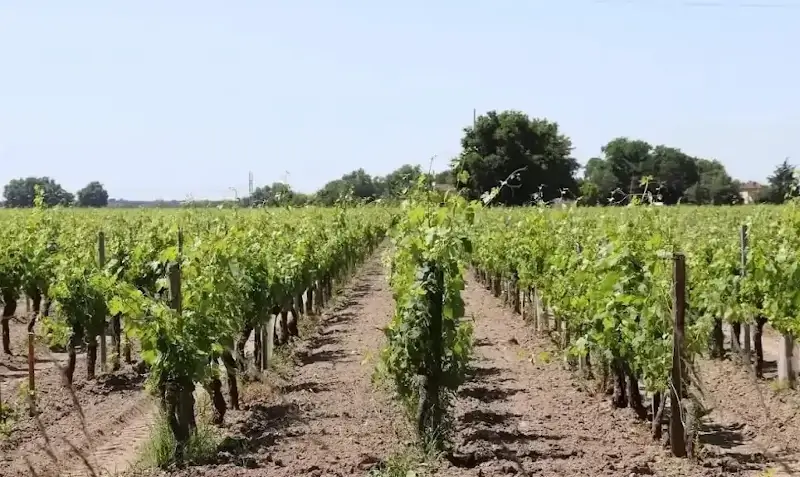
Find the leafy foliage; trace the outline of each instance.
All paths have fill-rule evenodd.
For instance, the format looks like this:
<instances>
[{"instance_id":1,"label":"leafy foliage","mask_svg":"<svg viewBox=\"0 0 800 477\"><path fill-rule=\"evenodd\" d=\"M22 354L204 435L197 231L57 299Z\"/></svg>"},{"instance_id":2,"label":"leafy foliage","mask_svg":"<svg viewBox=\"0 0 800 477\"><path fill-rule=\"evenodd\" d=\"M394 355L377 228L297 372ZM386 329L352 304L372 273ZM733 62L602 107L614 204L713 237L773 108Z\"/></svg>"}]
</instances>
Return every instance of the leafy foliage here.
<instances>
[{"instance_id":1,"label":"leafy foliage","mask_svg":"<svg viewBox=\"0 0 800 477\"><path fill-rule=\"evenodd\" d=\"M478 117L474 126L466 128L461 142L463 151L460 163L469 175L467 190L470 198L477 199L517 172L519 184L514 187L502 187L496 200L499 204L516 205L534 202L540 197L546 200L562 197L566 192L569 197L577 191L577 184L573 176L579 166L577 160L571 156L572 148L571 140L560 132L557 124L544 119L530 119L526 114L516 111L490 112Z\"/></svg>"},{"instance_id":2,"label":"leafy foliage","mask_svg":"<svg viewBox=\"0 0 800 477\"><path fill-rule=\"evenodd\" d=\"M74 201L74 196L65 190L57 183L52 179L48 177L28 177L11 180L4 188L3 196L4 195L6 207L20 208L25 207L33 207L37 186L42 188L44 205L51 206L61 205L66 206L71 205Z\"/></svg>"},{"instance_id":3,"label":"leafy foliage","mask_svg":"<svg viewBox=\"0 0 800 477\"><path fill-rule=\"evenodd\" d=\"M391 212L381 208L199 210L73 210L44 208L44 195L40 194L33 212L5 211L1 216L0 249L9 253L0 254L0 289L14 294L41 295L54 303L48 329L67 329L71 349L83 341L92 347L109 316L123 316L124 334L141 342L142 357L150 367L151 386L167 401L170 382L192 391L195 383L204 383L216 375L215 358L226 352L235 353L234 344L248 324L267 325L268 310L286 303L322 279L343 277L356 263L372 251L391 221ZM97 236L101 229L105 234L106 264L99 266ZM180 295L168 280L180 270Z\"/></svg>"},{"instance_id":4,"label":"leafy foliage","mask_svg":"<svg viewBox=\"0 0 800 477\"><path fill-rule=\"evenodd\" d=\"M80 207L106 207L108 204L109 195L101 183L96 181L91 182L77 193L77 202Z\"/></svg>"},{"instance_id":5,"label":"leafy foliage","mask_svg":"<svg viewBox=\"0 0 800 477\"><path fill-rule=\"evenodd\" d=\"M687 263L688 308L686 317L689 358L707 349L714 321L719 319L738 324L763 315L781 333L800 333L798 284L795 271L800 260L800 243L795 232L800 226L800 205L794 202L783 206L748 206L739 208L667 207L631 207L603 210L579 208L559 209L539 208L487 211L479 214L473 236L473 260L479 269L506 279L517 278L521 290L535 289L551 311L565 321L572 339L571 352L579 356L591 352L609 362L618 359L629 365L632 374L643 381L648 392L666 392L672 355L671 253L685 252ZM748 225L749 235L746 268L742 274L740 226Z\"/></svg>"},{"instance_id":6,"label":"leafy foliage","mask_svg":"<svg viewBox=\"0 0 800 477\"><path fill-rule=\"evenodd\" d=\"M798 178L796 177L794 167L785 159L781 164L776 167L772 175L768 177L768 188L762 192L762 200L766 202L777 204L782 204L788 199L798 196Z\"/></svg>"},{"instance_id":7,"label":"leafy foliage","mask_svg":"<svg viewBox=\"0 0 800 477\"><path fill-rule=\"evenodd\" d=\"M630 198L642 194L645 181L660 203L671 205L680 202L688 202L698 204L733 204L741 202L738 185L731 179L720 162L690 156L676 148L663 145L653 146L644 141L620 137L608 142L602 149L603 157L592 158L587 163L581 188L581 203L592 205L613 203L628 204Z\"/></svg>"},{"instance_id":8,"label":"leafy foliage","mask_svg":"<svg viewBox=\"0 0 800 477\"><path fill-rule=\"evenodd\" d=\"M395 300L395 313L386 331L388 343L382 351L382 364L392 377L399 393L408 406L416 411L420 436L426 440L442 433L449 396L464 380L472 348L472 329L470 323L463 320L464 304L461 295L464 285L464 270L471 249L469 231L478 203L468 203L459 195L447 195L443 203L438 202L438 197L429 187L424 177L420 177L416 185L402 206L402 216L392 231L393 250L390 259L390 280Z\"/></svg>"}]
</instances>

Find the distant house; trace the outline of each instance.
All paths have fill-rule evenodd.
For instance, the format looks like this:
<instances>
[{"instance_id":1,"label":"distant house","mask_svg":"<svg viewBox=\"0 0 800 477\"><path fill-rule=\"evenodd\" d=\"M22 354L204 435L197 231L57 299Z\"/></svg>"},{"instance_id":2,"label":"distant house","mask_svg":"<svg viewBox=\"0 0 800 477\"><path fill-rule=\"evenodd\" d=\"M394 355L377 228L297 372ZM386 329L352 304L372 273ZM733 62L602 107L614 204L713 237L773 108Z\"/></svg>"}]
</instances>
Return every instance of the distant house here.
<instances>
[{"instance_id":1,"label":"distant house","mask_svg":"<svg viewBox=\"0 0 800 477\"><path fill-rule=\"evenodd\" d=\"M757 182L753 181L748 181L741 184L740 189L740 194L745 204L751 204L757 201L760 194L764 187L763 185Z\"/></svg>"},{"instance_id":2,"label":"distant house","mask_svg":"<svg viewBox=\"0 0 800 477\"><path fill-rule=\"evenodd\" d=\"M455 191L456 189L452 184L442 183L436 183L435 185L435 189L442 192Z\"/></svg>"}]
</instances>

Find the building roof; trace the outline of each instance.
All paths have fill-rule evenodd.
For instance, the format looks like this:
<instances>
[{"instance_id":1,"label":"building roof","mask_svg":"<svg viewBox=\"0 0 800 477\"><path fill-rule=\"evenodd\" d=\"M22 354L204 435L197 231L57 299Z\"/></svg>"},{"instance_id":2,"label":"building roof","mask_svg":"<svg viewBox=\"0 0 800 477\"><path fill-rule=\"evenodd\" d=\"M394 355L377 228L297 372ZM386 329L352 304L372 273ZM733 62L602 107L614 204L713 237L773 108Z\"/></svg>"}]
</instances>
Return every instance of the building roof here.
<instances>
[{"instance_id":1,"label":"building roof","mask_svg":"<svg viewBox=\"0 0 800 477\"><path fill-rule=\"evenodd\" d=\"M741 188L743 190L758 190L764 187L763 185L755 181L749 181L742 183Z\"/></svg>"}]
</instances>

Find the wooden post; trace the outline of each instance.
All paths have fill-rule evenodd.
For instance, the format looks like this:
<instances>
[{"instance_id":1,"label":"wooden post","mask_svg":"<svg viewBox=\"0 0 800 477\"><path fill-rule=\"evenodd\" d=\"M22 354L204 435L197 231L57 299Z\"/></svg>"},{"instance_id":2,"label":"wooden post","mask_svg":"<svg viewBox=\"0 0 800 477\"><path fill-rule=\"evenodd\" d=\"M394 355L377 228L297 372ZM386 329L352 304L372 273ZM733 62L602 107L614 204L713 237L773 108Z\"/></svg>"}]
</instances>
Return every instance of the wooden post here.
<instances>
[{"instance_id":1,"label":"wooden post","mask_svg":"<svg viewBox=\"0 0 800 477\"><path fill-rule=\"evenodd\" d=\"M581 373L585 372L587 369L587 355L581 355L578 359L578 367ZM581 255L583 250L581 244L576 242L576 254ZM570 339L569 333L567 328L567 341L566 345L569 346L569 337ZM568 323L565 323L565 329L568 325ZM574 364L574 362L570 364Z\"/></svg>"},{"instance_id":2,"label":"wooden post","mask_svg":"<svg viewBox=\"0 0 800 477\"><path fill-rule=\"evenodd\" d=\"M549 317L551 314L553 317L553 330L560 334L562 331L562 326L561 317L558 315L552 312L552 309L547 309L546 311Z\"/></svg>"},{"instance_id":3,"label":"wooden post","mask_svg":"<svg viewBox=\"0 0 800 477\"><path fill-rule=\"evenodd\" d=\"M545 308L541 298L540 293L536 287L534 290L534 296L535 317L537 324L537 329L539 333L543 333L547 331L549 326Z\"/></svg>"},{"instance_id":4,"label":"wooden post","mask_svg":"<svg viewBox=\"0 0 800 477\"><path fill-rule=\"evenodd\" d=\"M313 301L314 297L313 296L313 284L309 284L309 285L306 291L305 310L307 316L314 316Z\"/></svg>"},{"instance_id":5,"label":"wooden post","mask_svg":"<svg viewBox=\"0 0 800 477\"><path fill-rule=\"evenodd\" d=\"M749 317L748 316L742 327L742 345L743 343L742 353L745 364L749 367L751 364L751 329ZM741 253L741 276L745 277L746 273L748 242L748 230L747 225L742 225L740 233Z\"/></svg>"},{"instance_id":6,"label":"wooden post","mask_svg":"<svg viewBox=\"0 0 800 477\"><path fill-rule=\"evenodd\" d=\"M275 326L277 315L270 314L267 322L266 331L263 335L267 342L262 342L262 365L265 370L271 361L273 355L275 332Z\"/></svg>"},{"instance_id":7,"label":"wooden post","mask_svg":"<svg viewBox=\"0 0 800 477\"><path fill-rule=\"evenodd\" d=\"M685 261L685 255L676 252L673 256L673 319L674 323L673 334L673 353L670 392L671 411L670 416L670 445L673 456L682 457L686 456L685 433L683 422L683 413L681 407L681 398L683 394L683 367L684 325L686 300Z\"/></svg>"},{"instance_id":8,"label":"wooden post","mask_svg":"<svg viewBox=\"0 0 800 477\"><path fill-rule=\"evenodd\" d=\"M795 388L795 371L793 368L793 357L794 341L792 335L783 334L779 343L778 370L778 380L780 385L791 388Z\"/></svg>"},{"instance_id":9,"label":"wooden post","mask_svg":"<svg viewBox=\"0 0 800 477\"><path fill-rule=\"evenodd\" d=\"M28 372L29 376L28 385L29 415L32 417L36 415L35 390L35 359L34 346L35 334L32 332L28 332Z\"/></svg>"},{"instance_id":10,"label":"wooden post","mask_svg":"<svg viewBox=\"0 0 800 477\"><path fill-rule=\"evenodd\" d=\"M106 330L107 326L106 319L107 317L103 316L103 321L99 335L100 345L100 366L101 372L106 372L107 366ZM105 239L104 232L100 231L98 234L98 263L101 270L105 267L106 262L105 247Z\"/></svg>"},{"instance_id":11,"label":"wooden post","mask_svg":"<svg viewBox=\"0 0 800 477\"><path fill-rule=\"evenodd\" d=\"M182 252L183 239L182 230L179 229L178 234L178 260L172 267L169 272L170 305L172 309L176 310L180 315L182 311L181 276L180 259Z\"/></svg>"},{"instance_id":12,"label":"wooden post","mask_svg":"<svg viewBox=\"0 0 800 477\"><path fill-rule=\"evenodd\" d=\"M254 357L256 361L255 365L259 372L263 372L265 367L266 360L264 356L266 352L266 336L265 327L266 325L262 323L262 324L257 325L255 333L257 333L258 349L255 350L256 354Z\"/></svg>"}]
</instances>

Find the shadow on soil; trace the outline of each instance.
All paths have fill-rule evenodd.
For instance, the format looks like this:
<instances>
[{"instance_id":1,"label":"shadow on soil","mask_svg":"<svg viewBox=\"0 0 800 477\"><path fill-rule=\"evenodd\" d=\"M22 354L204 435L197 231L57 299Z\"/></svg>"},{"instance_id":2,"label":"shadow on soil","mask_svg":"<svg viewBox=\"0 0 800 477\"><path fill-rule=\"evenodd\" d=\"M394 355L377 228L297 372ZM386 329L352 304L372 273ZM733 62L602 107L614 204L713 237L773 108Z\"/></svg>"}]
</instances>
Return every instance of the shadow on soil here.
<instances>
[{"instance_id":1,"label":"shadow on soil","mask_svg":"<svg viewBox=\"0 0 800 477\"><path fill-rule=\"evenodd\" d=\"M244 420L236 426L235 433L231 436L225 438L219 447L218 461L223 462L240 463L239 457L252 453L259 449L272 446L281 438L285 436L287 428L301 421L301 414L299 406L293 403L286 403L274 405L268 405L259 403L252 406Z\"/></svg>"},{"instance_id":2,"label":"shadow on soil","mask_svg":"<svg viewBox=\"0 0 800 477\"><path fill-rule=\"evenodd\" d=\"M503 412L502 413L498 412L478 410L474 410L467 412L460 418L460 422L466 425L478 423L495 424L503 425L513 420L519 419L522 416L515 414Z\"/></svg>"},{"instance_id":3,"label":"shadow on soil","mask_svg":"<svg viewBox=\"0 0 800 477\"><path fill-rule=\"evenodd\" d=\"M777 361L771 360L773 361L764 360L762 367L762 372L764 377L768 379L775 378L777 377L778 371Z\"/></svg>"},{"instance_id":4,"label":"shadow on soil","mask_svg":"<svg viewBox=\"0 0 800 477\"><path fill-rule=\"evenodd\" d=\"M486 347L493 346L494 342L486 338L481 338L474 341L474 346L477 347Z\"/></svg>"},{"instance_id":5,"label":"shadow on soil","mask_svg":"<svg viewBox=\"0 0 800 477\"><path fill-rule=\"evenodd\" d=\"M728 425L708 424L703 425L698 434L698 439L701 444L717 447L722 450L718 454L723 460L711 460L703 465L707 467L721 467L732 471L745 469L752 470L760 470L769 460L760 452L746 451L742 453L730 450L746 444L746 437L742 431L746 428L743 424L737 423ZM734 460L735 464L726 463Z\"/></svg>"},{"instance_id":6,"label":"shadow on soil","mask_svg":"<svg viewBox=\"0 0 800 477\"><path fill-rule=\"evenodd\" d=\"M281 390L282 395L305 391L315 393L325 392L329 390L329 385L311 381L309 382L300 383L283 386Z\"/></svg>"},{"instance_id":7,"label":"shadow on soil","mask_svg":"<svg viewBox=\"0 0 800 477\"><path fill-rule=\"evenodd\" d=\"M333 325L344 324L352 322L356 315L354 313L347 311L347 312L343 311L341 312L337 312L332 316L327 319L323 322L323 326L327 329L329 327Z\"/></svg>"},{"instance_id":8,"label":"shadow on soil","mask_svg":"<svg viewBox=\"0 0 800 477\"><path fill-rule=\"evenodd\" d=\"M479 400L485 403L489 403L495 401L504 400L511 396L524 391L523 389L499 388L484 386L478 386L474 387L470 387L459 390L458 395L460 397L467 397Z\"/></svg>"},{"instance_id":9,"label":"shadow on soil","mask_svg":"<svg viewBox=\"0 0 800 477\"><path fill-rule=\"evenodd\" d=\"M553 441L562 440L564 437L549 435L524 433L520 431L514 431L495 429L481 428L483 429L475 429L468 433L464 434L463 440L463 444L467 444L478 441L485 441L494 444L504 444L519 443L527 441L540 440L546 440Z\"/></svg>"},{"instance_id":10,"label":"shadow on soil","mask_svg":"<svg viewBox=\"0 0 800 477\"><path fill-rule=\"evenodd\" d=\"M471 367L467 372L468 382L479 382L487 378L501 375L504 370L496 367Z\"/></svg>"},{"instance_id":11,"label":"shadow on soil","mask_svg":"<svg viewBox=\"0 0 800 477\"><path fill-rule=\"evenodd\" d=\"M317 335L309 339L309 349L318 349L326 346L339 344L342 340L337 335L331 334L326 335Z\"/></svg>"},{"instance_id":12,"label":"shadow on soil","mask_svg":"<svg viewBox=\"0 0 800 477\"><path fill-rule=\"evenodd\" d=\"M334 350L327 350L315 352L311 350L298 353L297 359L304 366L319 362L333 362L342 361L350 357L342 350L336 349Z\"/></svg>"},{"instance_id":13,"label":"shadow on soil","mask_svg":"<svg viewBox=\"0 0 800 477\"><path fill-rule=\"evenodd\" d=\"M700 431L698 437L700 443L706 445L711 445L726 449L728 449L744 444L745 438L741 431L744 429L744 424L719 425L720 424L709 424L703 426Z\"/></svg>"},{"instance_id":14,"label":"shadow on soil","mask_svg":"<svg viewBox=\"0 0 800 477\"><path fill-rule=\"evenodd\" d=\"M112 374L101 375L96 378L96 386L107 392L118 391L130 391L142 389L147 375L126 370L112 373Z\"/></svg>"}]
</instances>

